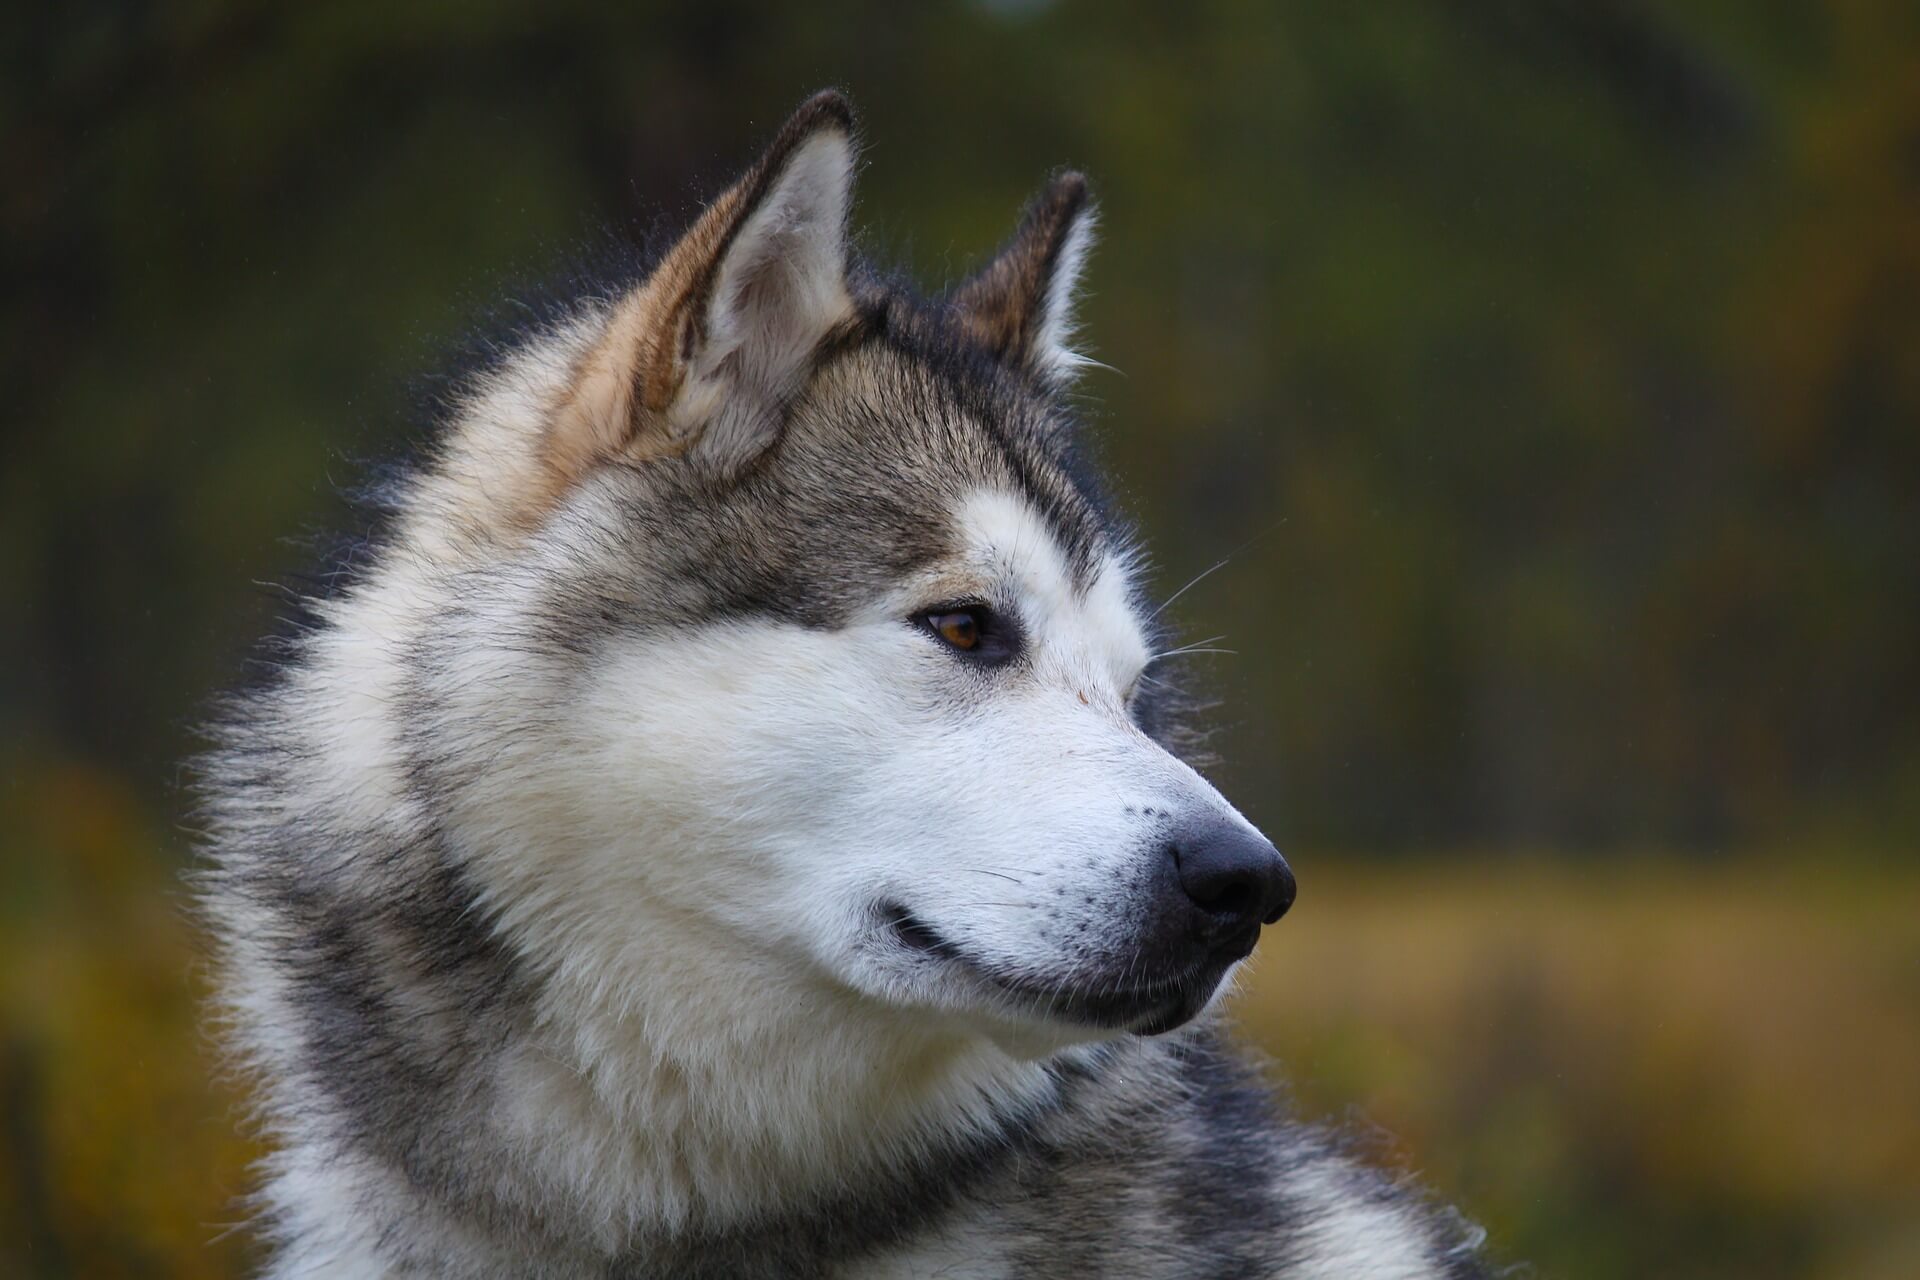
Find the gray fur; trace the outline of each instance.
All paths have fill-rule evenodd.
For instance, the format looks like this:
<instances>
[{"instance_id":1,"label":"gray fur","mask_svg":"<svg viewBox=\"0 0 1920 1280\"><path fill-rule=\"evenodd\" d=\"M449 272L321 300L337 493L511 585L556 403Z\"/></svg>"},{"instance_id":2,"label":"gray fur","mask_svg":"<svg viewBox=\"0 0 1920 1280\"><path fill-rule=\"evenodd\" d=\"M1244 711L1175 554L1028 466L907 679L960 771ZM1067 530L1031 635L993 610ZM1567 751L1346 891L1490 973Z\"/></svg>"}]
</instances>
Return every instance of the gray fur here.
<instances>
[{"instance_id":1,"label":"gray fur","mask_svg":"<svg viewBox=\"0 0 1920 1280\"><path fill-rule=\"evenodd\" d=\"M462 816L529 739L560 731L611 643L694 634L722 619L761 619L830 634L860 605L954 550L953 495L985 486L1019 494L1052 533L1081 591L1128 542L1080 455L1056 360L1037 377L1031 352L1004 359L958 308L855 273L855 318L824 341L766 450L722 474L689 458L595 468L538 527L508 537L448 498L463 417L520 383L533 404L598 334L608 303L590 296L478 378L455 410L451 445L427 453L393 491L397 513L299 633L271 652L276 675L226 704L202 773L210 864L200 888L220 954L227 1033L259 1084L262 1125L277 1146L256 1216L278 1276L364 1273L475 1277L744 1277L919 1274L1050 1276L1465 1277L1483 1275L1473 1229L1352 1157L1332 1134L1293 1122L1223 1042L1210 1014L1167 1036L1118 1035L1053 1053L1033 1090L985 1099L970 1116L930 1116L904 1141L738 1213L694 1203L654 1216L569 1195L510 1122L527 1072L552 1057L553 969L505 922L516 906L487 882L485 835ZM352 688L351 645L379 594L416 581L439 602L426 624L367 638L399 676L373 690ZM368 731L356 716L379 719L378 803L337 777L344 733ZM1132 714L1156 739L1177 747L1185 741L1160 671ZM503 679L498 709L468 697L478 679ZM428 552L422 531L449 529L451 552Z\"/></svg>"}]
</instances>

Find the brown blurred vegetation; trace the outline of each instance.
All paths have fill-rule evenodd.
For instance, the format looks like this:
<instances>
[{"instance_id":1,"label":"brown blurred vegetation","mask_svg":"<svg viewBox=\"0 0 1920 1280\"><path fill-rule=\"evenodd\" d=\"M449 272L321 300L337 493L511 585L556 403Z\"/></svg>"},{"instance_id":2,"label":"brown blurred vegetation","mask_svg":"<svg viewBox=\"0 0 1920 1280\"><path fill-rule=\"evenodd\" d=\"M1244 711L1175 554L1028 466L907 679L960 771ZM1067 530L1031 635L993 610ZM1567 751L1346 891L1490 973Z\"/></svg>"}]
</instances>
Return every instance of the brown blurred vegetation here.
<instances>
[{"instance_id":1,"label":"brown blurred vegetation","mask_svg":"<svg viewBox=\"0 0 1920 1280\"><path fill-rule=\"evenodd\" d=\"M511 330L514 298L600 250L681 218L798 97L826 82L854 92L871 142L858 219L879 259L937 285L987 250L1049 167L1086 167L1106 210L1086 320L1096 356L1089 410L1171 589L1227 556L1177 611L1240 655L1214 664L1226 788L1296 856L1307 888L1240 1009L1316 1113L1357 1105L1545 1277L1920 1275L1920 924L1913 863L1920 781L1920 7L1897 1L1390 0L1387 4L998 0L907 5L730 3L201 4L17 5L0 13L0 387L0 1194L0 1276L235 1275L248 1246L223 1231L249 1155L193 1027L195 946L176 889L189 846L178 785L195 715L282 606L276 583L311 560L289 536L342 518L330 492L425 428L441 370L479 333Z\"/></svg>"},{"instance_id":2,"label":"brown blurred vegetation","mask_svg":"<svg viewBox=\"0 0 1920 1280\"><path fill-rule=\"evenodd\" d=\"M1472 1209L1502 1251L1535 1262L1542 1277L1819 1277L1823 1280L1895 1280L1920 1273L1920 932L1920 872L1851 867L1843 858L1708 867L1635 857L1603 865L1482 856L1436 864L1313 868L1299 912L1264 945L1237 1014L1252 1039L1277 1056L1304 1112L1381 1126L1431 1179Z\"/></svg>"},{"instance_id":3,"label":"brown blurred vegetation","mask_svg":"<svg viewBox=\"0 0 1920 1280\"><path fill-rule=\"evenodd\" d=\"M25 1280L131 1276L218 1277L242 1275L247 1243L236 1234L222 1237L257 1151L241 1136L239 1105L216 1082L215 1061L196 1025L196 950L173 869L154 852L168 843L123 781L87 767L12 761L0 798L0 833L13 859L0 905L0 1275Z\"/></svg>"}]
</instances>

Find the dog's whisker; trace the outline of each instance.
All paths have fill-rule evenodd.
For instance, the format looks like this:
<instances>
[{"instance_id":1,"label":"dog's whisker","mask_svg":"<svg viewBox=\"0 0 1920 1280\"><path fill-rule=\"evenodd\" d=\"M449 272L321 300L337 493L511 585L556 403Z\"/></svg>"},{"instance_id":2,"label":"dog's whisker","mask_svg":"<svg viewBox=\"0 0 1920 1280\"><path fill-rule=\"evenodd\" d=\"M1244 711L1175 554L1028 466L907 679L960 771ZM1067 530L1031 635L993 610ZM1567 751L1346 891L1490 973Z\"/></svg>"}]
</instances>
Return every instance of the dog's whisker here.
<instances>
[{"instance_id":1,"label":"dog's whisker","mask_svg":"<svg viewBox=\"0 0 1920 1280\"><path fill-rule=\"evenodd\" d=\"M1166 599L1148 615L1148 622L1156 619L1169 607L1183 595L1211 575L1228 564L1237 552L1228 555L1196 575Z\"/></svg>"},{"instance_id":2,"label":"dog's whisker","mask_svg":"<svg viewBox=\"0 0 1920 1280\"><path fill-rule=\"evenodd\" d=\"M1186 652L1192 651L1200 647L1211 645L1227 637L1223 634L1219 634L1168 650L1158 651L1149 657L1149 664L1164 657L1174 656Z\"/></svg>"},{"instance_id":3,"label":"dog's whisker","mask_svg":"<svg viewBox=\"0 0 1920 1280\"><path fill-rule=\"evenodd\" d=\"M990 876L1005 880L1015 884L1025 884L1024 879L1002 872L986 868L977 867L959 868L962 872Z\"/></svg>"}]
</instances>

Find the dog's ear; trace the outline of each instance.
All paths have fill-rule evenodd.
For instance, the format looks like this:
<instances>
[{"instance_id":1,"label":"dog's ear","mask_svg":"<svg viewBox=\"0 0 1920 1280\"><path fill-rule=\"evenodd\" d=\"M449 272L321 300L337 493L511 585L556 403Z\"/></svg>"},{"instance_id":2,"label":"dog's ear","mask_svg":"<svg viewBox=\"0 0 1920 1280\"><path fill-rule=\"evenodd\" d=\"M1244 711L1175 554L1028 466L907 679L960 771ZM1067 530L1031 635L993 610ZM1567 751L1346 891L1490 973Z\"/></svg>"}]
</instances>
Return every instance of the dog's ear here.
<instances>
[{"instance_id":1,"label":"dog's ear","mask_svg":"<svg viewBox=\"0 0 1920 1280\"><path fill-rule=\"evenodd\" d=\"M1066 382L1079 367L1091 362L1072 347L1076 326L1075 308L1081 275L1093 240L1095 212L1083 174L1069 171L1057 174L1029 205L1015 234L988 265L954 291L950 299L962 325L1004 362L1052 387Z\"/></svg>"},{"instance_id":2,"label":"dog's ear","mask_svg":"<svg viewBox=\"0 0 1920 1280\"><path fill-rule=\"evenodd\" d=\"M766 152L740 180L711 205L663 258L644 285L614 306L603 334L583 358L549 439L549 461L562 476L576 477L594 462L610 458L644 461L683 454L728 475L771 443L820 343L856 314L848 283L847 219L855 157L855 117L846 98L826 90L809 99L787 120Z\"/></svg>"}]
</instances>

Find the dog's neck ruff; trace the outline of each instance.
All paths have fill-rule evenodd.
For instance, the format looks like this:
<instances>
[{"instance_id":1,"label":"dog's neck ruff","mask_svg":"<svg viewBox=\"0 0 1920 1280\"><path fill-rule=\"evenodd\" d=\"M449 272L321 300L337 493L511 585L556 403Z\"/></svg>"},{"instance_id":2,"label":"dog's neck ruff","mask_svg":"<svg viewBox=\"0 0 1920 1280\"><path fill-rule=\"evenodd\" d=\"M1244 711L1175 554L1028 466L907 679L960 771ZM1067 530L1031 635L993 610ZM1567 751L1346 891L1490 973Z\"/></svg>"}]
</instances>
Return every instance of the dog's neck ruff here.
<instances>
[{"instance_id":1,"label":"dog's neck ruff","mask_svg":"<svg viewBox=\"0 0 1920 1280\"><path fill-rule=\"evenodd\" d=\"M890 1201L887 1188L912 1185L929 1162L943 1166L941 1185L951 1185L954 1168L987 1165L1021 1145L1062 1103L1067 1085L1103 1050L1080 1047L1037 1062L1018 1059L983 1036L945 1027L915 1026L909 1015L823 981L776 983L742 965L731 979L656 1000L555 974L540 1001L538 1050L523 1057L512 1088L511 1141L606 1216L595 1227L610 1248L672 1248L757 1233L794 1218L795 1206Z\"/></svg>"}]
</instances>

